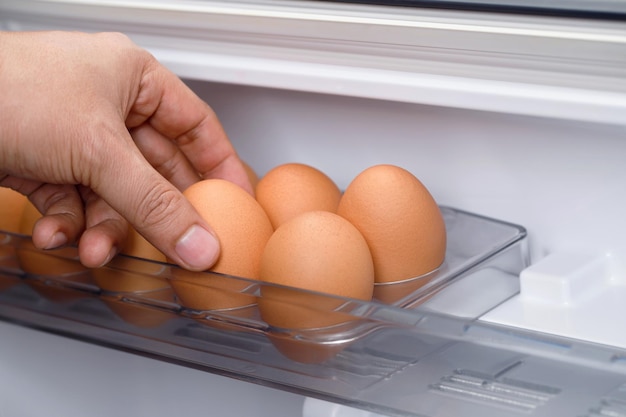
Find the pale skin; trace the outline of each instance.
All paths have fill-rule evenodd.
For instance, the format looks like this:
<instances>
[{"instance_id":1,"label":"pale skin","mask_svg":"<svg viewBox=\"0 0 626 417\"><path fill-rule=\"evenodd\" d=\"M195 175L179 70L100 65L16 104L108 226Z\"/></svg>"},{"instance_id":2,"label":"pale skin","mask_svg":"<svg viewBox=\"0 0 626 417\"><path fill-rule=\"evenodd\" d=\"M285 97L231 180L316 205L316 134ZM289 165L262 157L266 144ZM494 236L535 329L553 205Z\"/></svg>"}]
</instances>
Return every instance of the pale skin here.
<instances>
[{"instance_id":1,"label":"pale skin","mask_svg":"<svg viewBox=\"0 0 626 417\"><path fill-rule=\"evenodd\" d=\"M120 34L111 33L93 34L58 32L0 32L0 186L12 188L26 195L44 216L37 222L33 231L33 242L38 248L49 249L77 243L81 262L90 268L106 264L120 249L126 237L129 223L173 262L192 270L205 270L214 263L219 255L219 243L212 230L180 192L202 178L222 178L230 180L252 193L252 188L241 162L213 110L151 55Z\"/></svg>"}]
</instances>

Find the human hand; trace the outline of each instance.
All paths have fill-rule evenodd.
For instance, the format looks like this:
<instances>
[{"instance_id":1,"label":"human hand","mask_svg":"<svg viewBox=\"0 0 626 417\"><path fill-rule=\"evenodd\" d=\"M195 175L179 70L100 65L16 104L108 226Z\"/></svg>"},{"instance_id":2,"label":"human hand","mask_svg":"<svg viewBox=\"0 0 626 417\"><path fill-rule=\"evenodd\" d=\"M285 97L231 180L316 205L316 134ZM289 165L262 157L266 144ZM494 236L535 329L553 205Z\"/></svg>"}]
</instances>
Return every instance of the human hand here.
<instances>
[{"instance_id":1,"label":"human hand","mask_svg":"<svg viewBox=\"0 0 626 417\"><path fill-rule=\"evenodd\" d=\"M36 32L26 33L0 32L0 186L11 187L26 195L44 215L33 229L33 242L38 248L49 249L77 242L81 262L90 268L105 264L119 251L128 230L126 220L171 260L188 269L205 270L215 262L219 253L219 243L210 228L180 192L201 178L221 177L233 181L252 193L252 188L240 161L213 111L173 74L161 65L148 53L120 34L91 34L56 32Z\"/></svg>"}]
</instances>

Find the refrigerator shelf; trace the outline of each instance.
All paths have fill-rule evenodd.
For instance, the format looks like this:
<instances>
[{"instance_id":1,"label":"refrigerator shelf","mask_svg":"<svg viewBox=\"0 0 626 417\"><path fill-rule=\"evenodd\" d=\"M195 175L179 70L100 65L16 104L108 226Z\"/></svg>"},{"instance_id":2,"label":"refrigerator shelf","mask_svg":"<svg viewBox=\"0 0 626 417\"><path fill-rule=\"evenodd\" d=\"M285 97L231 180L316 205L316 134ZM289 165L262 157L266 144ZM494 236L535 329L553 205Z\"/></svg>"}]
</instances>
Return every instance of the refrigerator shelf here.
<instances>
[{"instance_id":1,"label":"refrigerator shelf","mask_svg":"<svg viewBox=\"0 0 626 417\"><path fill-rule=\"evenodd\" d=\"M626 384L626 352L620 349L482 322L476 319L519 292L519 273L528 266L525 229L518 226L443 206L449 241L445 263L426 283L385 304L379 299L367 302L290 289L316 299L334 299L339 307L331 311L315 305L299 306L320 317L342 317L332 326L314 329L279 329L264 323L256 304L239 308L210 311L193 311L180 305L169 284L175 280L176 266L121 256L100 270L81 267L74 248L43 252L35 250L28 237L7 233L0 233L0 316L3 320L256 383L273 386L304 395L390 415L429 415L429 410L452 412L460 407L469 415L517 415L520 411L543 415L555 415L555 410L571 410L583 415ZM96 282L104 277L110 282L135 279L155 281L148 291L124 291L122 286L104 291ZM260 299L266 283L221 275L224 279L242 282L238 291ZM465 297L467 286L482 286L482 290ZM212 273L198 273L206 276L209 289Z\"/></svg>"}]
</instances>

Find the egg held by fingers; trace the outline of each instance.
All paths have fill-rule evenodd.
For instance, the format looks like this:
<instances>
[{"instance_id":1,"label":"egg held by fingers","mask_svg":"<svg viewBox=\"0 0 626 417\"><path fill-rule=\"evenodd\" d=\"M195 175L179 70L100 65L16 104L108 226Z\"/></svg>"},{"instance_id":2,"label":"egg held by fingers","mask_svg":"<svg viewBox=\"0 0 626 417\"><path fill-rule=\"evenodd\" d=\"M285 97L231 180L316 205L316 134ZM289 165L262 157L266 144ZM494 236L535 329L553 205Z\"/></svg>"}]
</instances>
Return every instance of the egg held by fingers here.
<instances>
[{"instance_id":1,"label":"egg held by fingers","mask_svg":"<svg viewBox=\"0 0 626 417\"><path fill-rule=\"evenodd\" d=\"M245 293L245 289L249 286L250 282L235 278L240 277L254 280L258 279L262 252L273 231L271 223L265 212L256 200L241 187L224 179L209 179L197 182L184 191L184 195L213 229L219 240L221 249L218 261L208 270L224 275L191 272L180 269L174 269L174 278L171 283L182 305L195 310L211 310L242 307L256 302L256 297Z\"/></svg>"}]
</instances>

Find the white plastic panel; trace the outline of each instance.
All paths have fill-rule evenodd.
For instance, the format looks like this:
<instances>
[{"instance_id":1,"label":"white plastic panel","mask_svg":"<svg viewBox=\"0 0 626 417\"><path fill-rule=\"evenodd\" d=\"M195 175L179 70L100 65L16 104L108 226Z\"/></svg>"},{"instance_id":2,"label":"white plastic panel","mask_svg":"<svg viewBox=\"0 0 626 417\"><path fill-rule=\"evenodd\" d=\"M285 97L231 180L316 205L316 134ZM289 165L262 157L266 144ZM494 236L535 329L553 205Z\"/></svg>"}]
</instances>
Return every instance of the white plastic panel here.
<instances>
[{"instance_id":1,"label":"white plastic panel","mask_svg":"<svg viewBox=\"0 0 626 417\"><path fill-rule=\"evenodd\" d=\"M619 347L626 349L626 325L623 319L626 315L626 271L624 267L625 258L623 251L615 251L610 253L593 255L582 253L554 253L544 258L522 272L520 278L520 294L484 316L482 320L573 338L581 339Z\"/></svg>"},{"instance_id":2,"label":"white plastic panel","mask_svg":"<svg viewBox=\"0 0 626 417\"><path fill-rule=\"evenodd\" d=\"M626 129L620 126L464 110L378 100L369 100L329 95L191 81L189 85L216 110L239 153L262 175L272 167L284 162L301 161L319 167L344 188L360 170L377 163L392 163L408 168L425 183L439 203L523 225L528 231L532 259L538 260L554 251L606 252L623 245L626 223L623 208L626 203Z\"/></svg>"},{"instance_id":3,"label":"white plastic panel","mask_svg":"<svg viewBox=\"0 0 626 417\"><path fill-rule=\"evenodd\" d=\"M444 106L610 123L623 124L626 108L626 31L621 23L582 20L473 13L299 1L250 1L244 2L139 0L131 2L115 0L5 0L1 6L0 29L17 30L58 28L88 31L116 30L126 33L181 76L201 80Z\"/></svg>"},{"instance_id":4,"label":"white plastic panel","mask_svg":"<svg viewBox=\"0 0 626 417\"><path fill-rule=\"evenodd\" d=\"M348 406L314 398L307 397L304 402L302 416L305 417L383 417L383 415L365 410L357 409Z\"/></svg>"}]
</instances>

